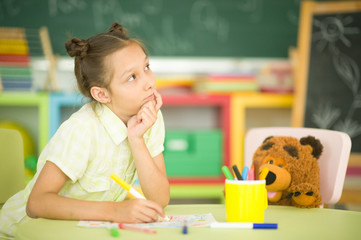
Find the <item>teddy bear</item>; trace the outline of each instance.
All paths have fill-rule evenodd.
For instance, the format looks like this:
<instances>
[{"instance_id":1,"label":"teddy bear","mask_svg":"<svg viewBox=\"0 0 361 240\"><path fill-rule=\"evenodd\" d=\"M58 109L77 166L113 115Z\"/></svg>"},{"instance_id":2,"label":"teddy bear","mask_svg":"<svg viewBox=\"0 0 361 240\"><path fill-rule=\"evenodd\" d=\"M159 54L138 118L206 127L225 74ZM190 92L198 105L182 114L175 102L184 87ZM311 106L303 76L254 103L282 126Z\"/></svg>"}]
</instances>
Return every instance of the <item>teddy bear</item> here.
<instances>
[{"instance_id":1,"label":"teddy bear","mask_svg":"<svg viewBox=\"0 0 361 240\"><path fill-rule=\"evenodd\" d=\"M317 161L322 153L323 146L319 140L312 136L302 137L299 141L297 138L286 136L271 136L266 138L263 142L257 149L253 156L253 161L256 179L258 179L260 174L264 168L268 168L269 172L265 177L268 201L270 205L283 205L294 206L302 208L311 208L321 206L320 183L320 175L319 166Z\"/></svg>"}]
</instances>

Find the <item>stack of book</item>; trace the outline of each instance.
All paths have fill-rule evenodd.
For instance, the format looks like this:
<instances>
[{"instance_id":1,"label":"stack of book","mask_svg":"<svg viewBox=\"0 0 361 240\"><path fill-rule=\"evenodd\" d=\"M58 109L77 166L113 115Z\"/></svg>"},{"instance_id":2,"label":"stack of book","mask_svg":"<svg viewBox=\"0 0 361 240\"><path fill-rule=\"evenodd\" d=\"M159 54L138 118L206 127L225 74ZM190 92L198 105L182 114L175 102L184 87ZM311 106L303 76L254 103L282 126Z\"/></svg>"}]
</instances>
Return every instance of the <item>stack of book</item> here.
<instances>
[{"instance_id":1,"label":"stack of book","mask_svg":"<svg viewBox=\"0 0 361 240\"><path fill-rule=\"evenodd\" d=\"M26 37L25 28L16 28L0 27L0 88L4 89L2 90L9 91L30 90L32 86L32 73L30 65L30 57L28 43Z\"/></svg>"},{"instance_id":2,"label":"stack of book","mask_svg":"<svg viewBox=\"0 0 361 240\"><path fill-rule=\"evenodd\" d=\"M156 74L157 86L157 90L162 94L168 95L181 94L186 94L191 92L192 90L193 85L197 77L193 74L158 74L160 73Z\"/></svg>"},{"instance_id":3,"label":"stack of book","mask_svg":"<svg viewBox=\"0 0 361 240\"><path fill-rule=\"evenodd\" d=\"M276 61L269 64L265 65L263 69L260 72L258 76L258 82L260 86L260 92L272 93L285 94L289 94L293 92L293 68L290 62L276 62Z\"/></svg>"},{"instance_id":4,"label":"stack of book","mask_svg":"<svg viewBox=\"0 0 361 240\"><path fill-rule=\"evenodd\" d=\"M204 77L198 80L194 85L194 89L196 92L200 92L212 94L225 94L237 92L254 92L259 90L259 87L257 81L256 75L250 74L209 74Z\"/></svg>"}]
</instances>

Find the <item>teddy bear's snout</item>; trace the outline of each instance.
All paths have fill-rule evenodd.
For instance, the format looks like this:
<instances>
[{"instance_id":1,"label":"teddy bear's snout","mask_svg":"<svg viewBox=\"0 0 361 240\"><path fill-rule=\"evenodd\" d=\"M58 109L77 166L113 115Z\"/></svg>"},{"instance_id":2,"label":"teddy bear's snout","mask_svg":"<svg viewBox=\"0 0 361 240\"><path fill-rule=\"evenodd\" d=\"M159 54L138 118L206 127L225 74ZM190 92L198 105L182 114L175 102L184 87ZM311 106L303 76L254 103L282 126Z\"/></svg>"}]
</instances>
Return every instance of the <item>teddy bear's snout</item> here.
<instances>
[{"instance_id":1,"label":"teddy bear's snout","mask_svg":"<svg viewBox=\"0 0 361 240\"><path fill-rule=\"evenodd\" d=\"M266 179L266 185L270 185L275 182L276 178L276 174L272 173L274 172L269 171L267 175L265 181Z\"/></svg>"}]
</instances>

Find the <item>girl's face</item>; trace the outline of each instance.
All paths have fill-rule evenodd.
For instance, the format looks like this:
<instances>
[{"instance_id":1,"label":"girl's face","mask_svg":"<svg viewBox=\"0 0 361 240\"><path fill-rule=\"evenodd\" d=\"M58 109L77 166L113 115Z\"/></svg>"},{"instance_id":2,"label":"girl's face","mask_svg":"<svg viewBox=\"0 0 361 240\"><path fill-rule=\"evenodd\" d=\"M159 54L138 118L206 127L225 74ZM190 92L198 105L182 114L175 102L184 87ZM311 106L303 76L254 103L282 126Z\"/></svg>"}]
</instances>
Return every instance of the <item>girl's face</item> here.
<instances>
[{"instance_id":1,"label":"girl's face","mask_svg":"<svg viewBox=\"0 0 361 240\"><path fill-rule=\"evenodd\" d=\"M110 81L109 88L109 95L110 101L106 105L126 124L131 116L135 115L146 102L154 100L154 92L156 89L156 81L152 71L149 69L149 60L141 47L135 43L131 43L131 44L122 49L115 52L108 57L107 61L113 71L113 75Z\"/></svg>"}]
</instances>

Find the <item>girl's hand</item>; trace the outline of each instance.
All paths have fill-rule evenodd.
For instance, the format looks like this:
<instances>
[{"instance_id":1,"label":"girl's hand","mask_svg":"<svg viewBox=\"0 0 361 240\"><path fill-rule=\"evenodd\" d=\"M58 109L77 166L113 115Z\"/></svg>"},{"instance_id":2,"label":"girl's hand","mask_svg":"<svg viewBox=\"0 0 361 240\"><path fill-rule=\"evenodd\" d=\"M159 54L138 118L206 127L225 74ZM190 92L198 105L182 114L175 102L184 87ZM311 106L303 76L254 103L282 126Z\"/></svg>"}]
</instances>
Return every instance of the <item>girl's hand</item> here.
<instances>
[{"instance_id":1,"label":"girl's hand","mask_svg":"<svg viewBox=\"0 0 361 240\"><path fill-rule=\"evenodd\" d=\"M137 114L130 118L127 124L128 128L128 134L129 138L142 138L146 131L156 122L157 118L157 114L163 103L160 95L156 90L154 93L155 96L153 100L149 101L143 105Z\"/></svg>"},{"instance_id":2,"label":"girl's hand","mask_svg":"<svg viewBox=\"0 0 361 240\"><path fill-rule=\"evenodd\" d=\"M153 222L158 221L158 216L165 217L165 213L161 206L154 202L149 200L139 199L133 199L131 200L125 200L121 202L115 202L115 208L113 214L114 218L112 220L116 222L132 223Z\"/></svg>"}]
</instances>

